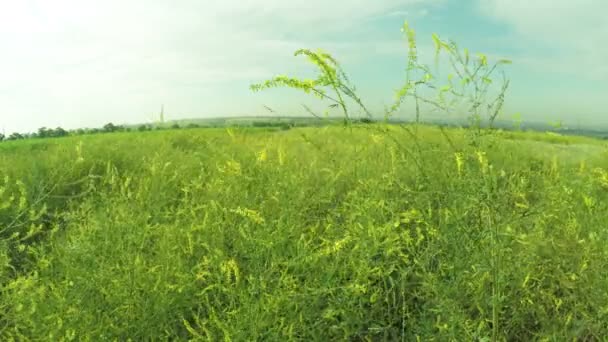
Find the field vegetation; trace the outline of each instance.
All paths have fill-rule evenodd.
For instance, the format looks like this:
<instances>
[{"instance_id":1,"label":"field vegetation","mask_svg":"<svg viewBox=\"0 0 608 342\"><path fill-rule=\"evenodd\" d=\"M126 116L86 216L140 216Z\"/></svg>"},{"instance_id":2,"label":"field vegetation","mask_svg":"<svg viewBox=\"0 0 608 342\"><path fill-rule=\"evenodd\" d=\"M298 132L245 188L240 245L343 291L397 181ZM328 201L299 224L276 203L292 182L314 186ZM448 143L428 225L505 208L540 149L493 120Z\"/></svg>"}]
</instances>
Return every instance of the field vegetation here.
<instances>
[{"instance_id":1,"label":"field vegetation","mask_svg":"<svg viewBox=\"0 0 608 342\"><path fill-rule=\"evenodd\" d=\"M253 86L254 91L284 85L316 95L344 114L344 124L319 127L236 127L122 131L2 142L0 146L0 338L4 341L143 340L258 341L462 341L601 340L608 335L608 184L608 143L598 139L495 129L491 124L499 115L509 81L493 82L491 76L496 69L483 54L474 58L454 44L434 37L439 51L451 56L455 73L441 86L429 67L418 64L413 29L403 27L409 43L409 65L405 85L398 91L395 106L385 113L388 119L404 104L412 104L418 122L399 125L355 118L353 107L365 115L369 112L335 59L328 52L298 51L319 68L319 78L311 80L280 76ZM444 128L421 123L424 104L444 111L464 107L471 115L470 128Z\"/></svg>"}]
</instances>

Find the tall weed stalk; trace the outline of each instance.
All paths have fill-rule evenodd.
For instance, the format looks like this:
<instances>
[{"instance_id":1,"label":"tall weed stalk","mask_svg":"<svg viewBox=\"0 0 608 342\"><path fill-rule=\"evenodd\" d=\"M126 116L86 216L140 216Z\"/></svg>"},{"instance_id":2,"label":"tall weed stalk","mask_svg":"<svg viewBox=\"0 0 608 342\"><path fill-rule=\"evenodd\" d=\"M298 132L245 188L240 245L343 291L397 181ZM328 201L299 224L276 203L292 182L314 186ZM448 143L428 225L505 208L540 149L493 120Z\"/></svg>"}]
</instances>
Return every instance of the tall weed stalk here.
<instances>
[{"instance_id":1,"label":"tall weed stalk","mask_svg":"<svg viewBox=\"0 0 608 342\"><path fill-rule=\"evenodd\" d=\"M395 102L384 112L385 124L399 111L407 98L413 99L415 118L413 128L407 124L399 125L411 140L415 147L415 151L405 147L389 127L372 125L370 129L379 130L385 136L393 140L401 150L411 156L416 164L424 183L428 182L426 167L433 167L424 161L424 151L420 144L419 127L422 121L422 103L435 111L450 113L464 111L469 121L468 133L472 147L480 147L483 122L491 128L502 111L504 101L510 82L502 70L502 82L497 90L492 92L492 86L497 82L491 77L502 66L511 62L505 59L500 59L491 65L486 54L478 53L473 57L467 48L461 50L454 41L441 39L436 33L432 35L435 51L435 73L428 65L421 63L418 54L416 33L406 21L401 30L406 38L408 50L405 83L396 91ZM304 48L295 52L296 56L305 55L310 63L317 67L319 76L315 79L300 79L282 75L273 78L262 83L250 85L253 92L275 87L287 87L297 89L331 103L329 107L340 107L344 115L345 124L353 123L351 112L345 99L349 98L365 112L369 119L373 116L355 92L354 87L336 59L327 52L321 50L313 51ZM487 216L486 227L491 237L490 255L492 274L491 296L492 300L492 341L499 339L500 301L500 246L498 226L494 218L496 214L487 178L482 191L486 193L486 201L480 210ZM439 60L444 53L452 69L443 83L439 79ZM456 154L464 149L456 146L444 130L440 130ZM487 160L483 160L483 152L478 150L479 162L484 165L484 177L492 177L486 172ZM307 112L319 118L310 108L304 105ZM429 91L433 96L426 95Z\"/></svg>"}]
</instances>

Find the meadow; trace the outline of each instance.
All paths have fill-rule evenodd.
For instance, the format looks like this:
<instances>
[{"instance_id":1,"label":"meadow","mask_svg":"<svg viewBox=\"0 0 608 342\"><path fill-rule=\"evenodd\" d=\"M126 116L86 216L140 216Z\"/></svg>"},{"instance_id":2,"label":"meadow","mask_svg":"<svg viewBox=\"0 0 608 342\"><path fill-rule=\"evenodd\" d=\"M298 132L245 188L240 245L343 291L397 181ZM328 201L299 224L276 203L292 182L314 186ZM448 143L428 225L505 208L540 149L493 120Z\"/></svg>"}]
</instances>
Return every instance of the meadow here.
<instances>
[{"instance_id":1,"label":"meadow","mask_svg":"<svg viewBox=\"0 0 608 342\"><path fill-rule=\"evenodd\" d=\"M600 140L526 132L492 131L470 145L466 129L418 126L415 140L400 126L373 124L282 129L256 128L199 129L122 133L4 142L0 146L0 337L3 341L142 340L277 341L380 341L601 340L608 335L608 183L608 144Z\"/></svg>"},{"instance_id":2,"label":"meadow","mask_svg":"<svg viewBox=\"0 0 608 342\"><path fill-rule=\"evenodd\" d=\"M415 32L405 23L402 30L408 43L405 83L395 93L395 103L384 111L385 122L373 117L336 59L326 51L296 50L295 56L304 57L318 72L313 80L280 75L249 87L255 92L282 86L309 94L328 104L324 114L304 105L304 111L320 120L332 111L341 113L331 124L302 127L308 120L250 120L219 118L207 122L211 125L253 126L200 128L194 122L184 123L188 129L154 130L151 124L127 129L109 123L102 129L71 131L41 128L36 134L13 134L0 143L0 341L10 341L446 341L601 341L608 336L608 147L606 140L547 132L506 131L496 128L510 82L502 68L509 60L490 62L485 54L474 54L434 35L436 71L419 60ZM424 125L422 116L429 109L466 115L467 128ZM406 104L415 121L388 124ZM439 64L452 66L450 74L440 76ZM495 71L503 71L502 83L492 78Z\"/></svg>"}]
</instances>

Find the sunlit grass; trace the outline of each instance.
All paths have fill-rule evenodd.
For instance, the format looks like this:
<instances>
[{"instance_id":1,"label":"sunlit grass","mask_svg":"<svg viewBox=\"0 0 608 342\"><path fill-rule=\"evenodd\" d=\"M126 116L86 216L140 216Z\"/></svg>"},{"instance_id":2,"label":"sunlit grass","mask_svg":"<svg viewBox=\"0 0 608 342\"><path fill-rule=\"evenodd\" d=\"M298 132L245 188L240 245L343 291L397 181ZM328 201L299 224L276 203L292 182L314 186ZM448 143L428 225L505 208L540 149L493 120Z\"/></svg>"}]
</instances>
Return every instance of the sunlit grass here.
<instances>
[{"instance_id":1,"label":"sunlit grass","mask_svg":"<svg viewBox=\"0 0 608 342\"><path fill-rule=\"evenodd\" d=\"M484 136L477 148L466 144L466 130L448 129L451 146L436 127L424 126L419 129L419 166L406 151L415 144L398 126L390 129L391 137L366 124L351 130L338 127L293 129L288 131L233 129L170 131L100 135L2 144L0 151L0 279L2 283L0 325L3 340L148 340L152 339L245 340L479 340L492 337L492 322L500 322L498 337L509 340L560 339L600 339L608 334L607 224L608 220L608 157L604 143L573 137L562 137L558 145L552 136L525 132Z\"/></svg>"}]
</instances>

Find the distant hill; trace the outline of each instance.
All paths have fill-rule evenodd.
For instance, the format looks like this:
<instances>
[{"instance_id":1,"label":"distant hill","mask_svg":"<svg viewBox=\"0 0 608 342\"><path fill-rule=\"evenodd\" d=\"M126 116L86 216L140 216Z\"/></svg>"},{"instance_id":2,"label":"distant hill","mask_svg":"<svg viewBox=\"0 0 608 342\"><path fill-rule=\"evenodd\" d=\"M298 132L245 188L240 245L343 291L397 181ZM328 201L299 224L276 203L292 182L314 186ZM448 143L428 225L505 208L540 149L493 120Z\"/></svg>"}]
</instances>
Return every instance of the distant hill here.
<instances>
[{"instance_id":1,"label":"distant hill","mask_svg":"<svg viewBox=\"0 0 608 342\"><path fill-rule=\"evenodd\" d=\"M174 120L170 120L163 123L158 122L154 123L126 125L126 127L136 128L143 125L147 125L156 127L169 128L176 125L183 127L193 126L204 127L219 127L242 126L246 127L251 126L279 126L283 125L298 126L314 126L339 123L343 122L343 118L334 117L324 118L316 118L311 116L299 117L273 116L243 116L241 117L224 117L202 118L193 118Z\"/></svg>"},{"instance_id":2,"label":"distant hill","mask_svg":"<svg viewBox=\"0 0 608 342\"><path fill-rule=\"evenodd\" d=\"M320 126L340 124L343 122L343 117L336 116L324 118L319 118L312 116L240 116L236 117L193 118L174 120L170 120L163 123L125 125L128 127L135 128L144 125L165 128L170 128L176 125L180 127L237 127L291 127ZM608 128L602 127L595 128L585 127L575 128L567 126L557 127L549 123L541 122L525 121L519 122L507 120L497 120L494 125L497 128L508 130L538 131L543 132L548 131L566 135L579 135L605 139L608 139ZM440 118L436 117L422 120L422 123L444 126L455 127L465 127L469 126L469 122L464 118ZM388 123L407 123L413 121L403 118L391 118ZM384 118L375 118L374 121L384 121Z\"/></svg>"}]
</instances>

